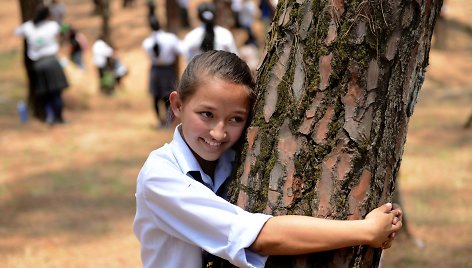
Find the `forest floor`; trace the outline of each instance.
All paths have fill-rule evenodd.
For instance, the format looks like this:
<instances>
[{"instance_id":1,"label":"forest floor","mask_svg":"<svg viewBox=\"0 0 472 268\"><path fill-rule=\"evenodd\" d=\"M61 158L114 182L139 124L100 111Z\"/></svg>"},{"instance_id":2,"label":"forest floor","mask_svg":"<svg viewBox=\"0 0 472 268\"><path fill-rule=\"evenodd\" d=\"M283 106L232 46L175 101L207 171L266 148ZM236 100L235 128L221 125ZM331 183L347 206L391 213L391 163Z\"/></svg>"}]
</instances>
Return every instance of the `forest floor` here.
<instances>
[{"instance_id":1,"label":"forest floor","mask_svg":"<svg viewBox=\"0 0 472 268\"><path fill-rule=\"evenodd\" d=\"M8 0L2 2L0 13L0 260L2 267L140 267L139 245L131 230L135 207L134 195L136 175L150 151L170 140L172 131L168 129L155 129L156 121L147 92L148 61L140 43L149 32L145 21L146 9L144 0L137 0L137 6L123 10L117 1L113 1L112 21L113 39L124 64L130 68L130 73L113 96L106 97L99 94L95 70L92 65L90 51L85 54L86 68L83 72L69 63L65 67L71 86L65 93L67 125L50 127L33 119L21 125L16 109L17 102L25 100L27 86L22 61L22 40L13 34L20 21L18 1ZM472 212L469 206L472 201L472 127L466 130L463 126L472 110L472 16L472 4L467 0L450 0L447 7L445 31L441 31L439 37L443 37L442 49L433 48L430 54L430 63L414 114L411 119L399 180L409 231L415 239L400 237L384 255L383 267L472 267ZM91 15L92 1L64 0L67 10L67 20L84 33L91 44L100 29L100 18ZM239 40L243 33L236 31ZM190 13L195 24L195 14ZM259 30L261 39L265 35Z\"/></svg>"}]
</instances>

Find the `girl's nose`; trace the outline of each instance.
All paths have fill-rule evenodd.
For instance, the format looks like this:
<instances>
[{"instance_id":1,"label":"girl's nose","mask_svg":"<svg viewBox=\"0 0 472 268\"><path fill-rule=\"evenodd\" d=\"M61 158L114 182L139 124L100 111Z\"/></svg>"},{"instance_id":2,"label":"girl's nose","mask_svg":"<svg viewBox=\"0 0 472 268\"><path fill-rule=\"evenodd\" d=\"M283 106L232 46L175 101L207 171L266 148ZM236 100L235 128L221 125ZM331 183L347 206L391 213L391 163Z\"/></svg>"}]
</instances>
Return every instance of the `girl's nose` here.
<instances>
[{"instance_id":1,"label":"girl's nose","mask_svg":"<svg viewBox=\"0 0 472 268\"><path fill-rule=\"evenodd\" d=\"M218 141L223 140L227 135L224 124L223 122L218 122L210 131L210 136L211 134L212 138Z\"/></svg>"}]
</instances>

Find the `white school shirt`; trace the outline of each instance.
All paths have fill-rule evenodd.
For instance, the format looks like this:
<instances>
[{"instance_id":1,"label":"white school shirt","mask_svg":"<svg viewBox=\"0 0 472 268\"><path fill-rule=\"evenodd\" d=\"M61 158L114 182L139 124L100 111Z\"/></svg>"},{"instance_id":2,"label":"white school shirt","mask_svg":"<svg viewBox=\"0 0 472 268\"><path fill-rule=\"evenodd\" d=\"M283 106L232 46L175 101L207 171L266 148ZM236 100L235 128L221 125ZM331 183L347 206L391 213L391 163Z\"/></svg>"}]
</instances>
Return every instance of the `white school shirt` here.
<instances>
[{"instance_id":1,"label":"white school shirt","mask_svg":"<svg viewBox=\"0 0 472 268\"><path fill-rule=\"evenodd\" d=\"M136 197L136 213L133 226L134 232L141 244L141 256L143 268L202 268L202 248L208 252L228 260L233 264L239 267L264 267L267 257L258 254L247 249L255 240L264 224L272 216L258 213L250 213L228 202L214 193L231 173L234 154L231 150L226 152L221 156L215 172L215 184L201 169L199 164L180 134L177 127L172 141L151 153L138 175ZM204 182L210 185L212 190L195 180L189 175L188 171L199 171Z\"/></svg>"},{"instance_id":2,"label":"white school shirt","mask_svg":"<svg viewBox=\"0 0 472 268\"><path fill-rule=\"evenodd\" d=\"M38 25L34 25L33 21L28 21L24 23L16 29L16 34L25 37L28 44L28 48L27 53L28 57L33 61L35 61L43 57L51 56L56 54L59 50L59 46L56 37L60 31L60 27L58 23L52 20L48 20L39 23Z\"/></svg>"},{"instance_id":3,"label":"white school shirt","mask_svg":"<svg viewBox=\"0 0 472 268\"><path fill-rule=\"evenodd\" d=\"M202 53L200 48L205 32L205 25L200 25L188 33L185 37L182 43L183 52L186 58L188 64L191 60L191 59L197 55ZM229 30L223 27L216 25L218 26L214 26L214 35L215 33L214 48L216 50L222 50L238 54L238 50L232 34Z\"/></svg>"},{"instance_id":4,"label":"white school shirt","mask_svg":"<svg viewBox=\"0 0 472 268\"><path fill-rule=\"evenodd\" d=\"M100 39L97 39L94 43L92 47L93 61L94 65L98 67L99 68L103 68L106 66L107 60L108 57L112 57L114 52L113 48L109 46L106 42Z\"/></svg>"},{"instance_id":5,"label":"white school shirt","mask_svg":"<svg viewBox=\"0 0 472 268\"><path fill-rule=\"evenodd\" d=\"M177 56L181 53L180 42L178 38L175 34L160 30L154 32L148 37L143 41L142 46L148 53L152 63L152 65L171 65L175 63ZM156 57L154 52L153 47L156 42L158 42L160 51L159 56L160 57Z\"/></svg>"}]
</instances>

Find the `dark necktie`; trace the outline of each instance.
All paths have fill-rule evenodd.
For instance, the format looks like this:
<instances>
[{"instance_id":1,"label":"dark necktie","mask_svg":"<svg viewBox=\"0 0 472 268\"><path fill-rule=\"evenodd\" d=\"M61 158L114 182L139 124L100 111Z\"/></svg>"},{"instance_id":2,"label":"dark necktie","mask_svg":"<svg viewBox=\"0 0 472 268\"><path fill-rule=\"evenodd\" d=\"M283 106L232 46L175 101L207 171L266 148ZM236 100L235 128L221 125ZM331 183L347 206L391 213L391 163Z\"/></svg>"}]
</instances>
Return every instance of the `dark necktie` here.
<instances>
[{"instance_id":1,"label":"dark necktie","mask_svg":"<svg viewBox=\"0 0 472 268\"><path fill-rule=\"evenodd\" d=\"M235 267L232 265L227 261L226 260L202 250L202 268L224 268ZM206 186L206 187L211 189L208 185L204 183L202 179L201 174L199 171L191 171L187 172L192 176L193 179L197 181ZM224 184L220 186L220 187L216 193L219 196L225 198L226 194L226 184L227 180L225 180Z\"/></svg>"}]
</instances>

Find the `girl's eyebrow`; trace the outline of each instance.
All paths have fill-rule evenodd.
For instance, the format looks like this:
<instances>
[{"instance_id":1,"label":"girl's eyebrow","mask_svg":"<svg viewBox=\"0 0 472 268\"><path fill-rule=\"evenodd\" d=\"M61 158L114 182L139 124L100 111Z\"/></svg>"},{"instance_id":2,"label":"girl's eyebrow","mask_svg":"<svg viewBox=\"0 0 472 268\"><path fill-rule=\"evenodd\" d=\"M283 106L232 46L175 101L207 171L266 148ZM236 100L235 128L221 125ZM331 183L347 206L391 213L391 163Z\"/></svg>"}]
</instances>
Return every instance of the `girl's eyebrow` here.
<instances>
[{"instance_id":1,"label":"girl's eyebrow","mask_svg":"<svg viewBox=\"0 0 472 268\"><path fill-rule=\"evenodd\" d=\"M211 105L203 103L203 104L198 105L196 109L199 110L206 110L213 111L217 110L216 108ZM234 113L240 115L244 115L248 114L248 110L243 108L237 110L235 110Z\"/></svg>"},{"instance_id":2,"label":"girl's eyebrow","mask_svg":"<svg viewBox=\"0 0 472 268\"><path fill-rule=\"evenodd\" d=\"M195 108L200 109L215 110L216 110L216 108L208 104L200 104Z\"/></svg>"},{"instance_id":3,"label":"girl's eyebrow","mask_svg":"<svg viewBox=\"0 0 472 268\"><path fill-rule=\"evenodd\" d=\"M246 115L248 113L247 109L243 109L235 111L236 114Z\"/></svg>"}]
</instances>

